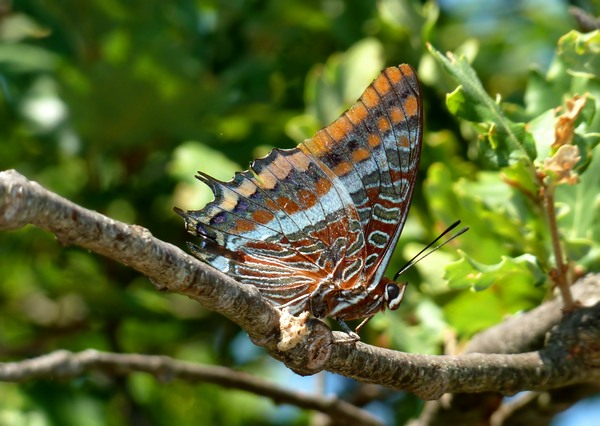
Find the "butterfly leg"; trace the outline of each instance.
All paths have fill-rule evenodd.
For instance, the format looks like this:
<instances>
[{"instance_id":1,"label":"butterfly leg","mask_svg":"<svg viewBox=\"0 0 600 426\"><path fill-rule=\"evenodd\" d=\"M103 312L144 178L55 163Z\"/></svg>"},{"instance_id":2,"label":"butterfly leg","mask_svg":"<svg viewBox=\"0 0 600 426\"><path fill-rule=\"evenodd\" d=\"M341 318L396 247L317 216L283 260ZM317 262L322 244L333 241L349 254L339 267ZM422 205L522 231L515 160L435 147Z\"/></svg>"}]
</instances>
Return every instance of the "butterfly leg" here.
<instances>
[{"instance_id":1,"label":"butterfly leg","mask_svg":"<svg viewBox=\"0 0 600 426\"><path fill-rule=\"evenodd\" d=\"M358 335L358 333L367 322L372 318L373 318L373 315L370 316L365 318L355 329L355 334Z\"/></svg>"},{"instance_id":2,"label":"butterfly leg","mask_svg":"<svg viewBox=\"0 0 600 426\"><path fill-rule=\"evenodd\" d=\"M352 342L360 341L360 336L356 333L351 330L348 326L341 318L337 317L335 317L336 320L340 325L343 330L343 331L347 333L351 339Z\"/></svg>"}]
</instances>

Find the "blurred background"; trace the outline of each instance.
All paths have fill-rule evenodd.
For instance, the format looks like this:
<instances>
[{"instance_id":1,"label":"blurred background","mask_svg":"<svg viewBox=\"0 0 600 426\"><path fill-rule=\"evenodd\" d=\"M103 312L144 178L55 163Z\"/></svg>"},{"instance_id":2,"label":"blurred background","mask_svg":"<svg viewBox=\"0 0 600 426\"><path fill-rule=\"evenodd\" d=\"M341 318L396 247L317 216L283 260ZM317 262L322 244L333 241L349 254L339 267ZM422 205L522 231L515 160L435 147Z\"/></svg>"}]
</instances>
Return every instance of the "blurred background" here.
<instances>
[{"instance_id":1,"label":"blurred background","mask_svg":"<svg viewBox=\"0 0 600 426\"><path fill-rule=\"evenodd\" d=\"M422 79L426 120L421 172L407 226L388 270L390 276L456 217L451 205L424 197L428 170L438 164L460 164L466 174L482 169L456 120L445 110L445 94L456 86L437 72L424 46L429 41L440 51L457 50L470 56L487 92L522 105L527 77L533 68L545 73L552 60L558 38L577 26L567 10L572 3L598 16L599 1L527 0L354 1L330 0L179 0L166 2L98 0L0 1L0 170L14 169L66 198L118 220L146 227L157 237L185 249L185 242L192 240L171 208L198 209L211 199L210 191L193 177L197 169L225 180L274 147L291 148L339 116L385 66L408 63L417 68ZM318 392L316 378L299 378L254 346L236 325L179 295L156 294L148 280L126 267L75 247L62 247L52 235L30 226L20 231L0 233L0 361L20 360L63 348L76 351L92 348L106 351L168 355L180 359L233 367L306 392ZM0 425L307 424L312 413L274 404L264 398L207 384L161 383L143 374L115 378L93 373L70 382L40 381L19 385L0 383ZM511 314L538 305L547 291L535 287L515 293L500 289L484 295L449 290L442 279L445 265L457 256L454 248L433 255L407 275L412 284L400 310L376 317L362 338L374 344L417 353L441 353L449 329L459 341ZM367 407L388 422L400 424L418 413L423 403L410 394L385 391ZM493 250L477 253L482 242L495 238L471 232L455 245L487 262L508 248L498 241ZM325 393L352 394L358 386L350 380L326 375L323 386ZM573 424L576 409L553 424ZM598 406L588 400L585 413Z\"/></svg>"}]
</instances>

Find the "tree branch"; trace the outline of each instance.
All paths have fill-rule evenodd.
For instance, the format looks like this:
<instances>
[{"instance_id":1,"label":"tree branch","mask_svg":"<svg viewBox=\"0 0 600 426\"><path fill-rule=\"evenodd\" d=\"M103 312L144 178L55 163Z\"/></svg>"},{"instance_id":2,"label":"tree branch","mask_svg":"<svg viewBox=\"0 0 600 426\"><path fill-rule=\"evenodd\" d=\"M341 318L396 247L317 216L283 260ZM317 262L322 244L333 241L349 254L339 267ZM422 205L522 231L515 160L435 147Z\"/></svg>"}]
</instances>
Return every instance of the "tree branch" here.
<instances>
[{"instance_id":1,"label":"tree branch","mask_svg":"<svg viewBox=\"0 0 600 426\"><path fill-rule=\"evenodd\" d=\"M38 184L12 170L0 173L0 230L18 229L30 223L53 233L63 245L76 245L103 255L133 268L148 277L158 291L165 291L183 294L197 301L203 306L220 313L231 319L249 332L251 338L261 339L272 336L278 331L279 312L261 298L255 288L241 285L227 276L190 256L177 247L154 238L148 230L138 226L125 224L79 206L45 189Z\"/></svg>"},{"instance_id":2,"label":"tree branch","mask_svg":"<svg viewBox=\"0 0 600 426\"><path fill-rule=\"evenodd\" d=\"M531 392L509 403L504 403L502 396L497 393L444 395L442 399L427 402L421 415L411 426L442 425L458 421L465 425L476 425L491 420L493 424L547 424L539 410L549 419L555 414L564 410L584 397L597 393L599 388L596 384L584 383L543 392ZM472 338L465 352L496 353L512 354L537 350L543 348L551 330L563 321L562 300L557 297L526 313L512 317L500 324L485 330ZM572 287L571 291L577 303L588 308L597 307L600 300L600 274L587 276ZM555 337L559 329L554 329L554 341L562 337ZM574 344L571 348L576 352L578 345ZM534 412L537 422L531 422ZM570 337L566 336L565 342L570 342Z\"/></svg>"},{"instance_id":3,"label":"tree branch","mask_svg":"<svg viewBox=\"0 0 600 426\"><path fill-rule=\"evenodd\" d=\"M0 363L0 381L23 382L39 378L51 377L57 379L69 379L78 377L88 371L97 370L114 375L123 375L135 372L145 372L151 374L159 381L166 382L179 379L194 383L203 382L246 391L272 399L277 404L286 403L302 408L314 410L324 413L343 425L381 425L379 421L367 412L335 397L313 396L298 392L294 392L272 383L245 373L214 365L205 365L177 360L164 356L112 353L89 350L78 353L62 350L35 358L11 363Z\"/></svg>"},{"instance_id":4,"label":"tree branch","mask_svg":"<svg viewBox=\"0 0 600 426\"><path fill-rule=\"evenodd\" d=\"M493 390L505 394L513 394L521 390L545 390L577 383L591 382L590 377L600 378L598 367L598 355L593 342L600 341L600 303L591 307L583 308L566 316L553 332L546 347L536 352L513 354L492 354L472 353L455 356L436 356L407 354L374 347L358 342L355 347L336 345L328 368L359 380L407 389L427 398L438 398L444 393L475 393ZM368 364L364 364L365 359L369 360ZM379 372L386 372L384 377ZM365 376L373 378L365 380Z\"/></svg>"},{"instance_id":5,"label":"tree branch","mask_svg":"<svg viewBox=\"0 0 600 426\"><path fill-rule=\"evenodd\" d=\"M504 354L470 354L458 356L413 355L370 346L360 342L355 344L343 342L345 335L331 332L325 324L311 318L305 323L274 308L262 299L255 287L242 285L188 255L173 245L158 240L142 227L123 224L76 205L48 191L14 171L0 172L0 229L16 229L30 223L54 233L62 243L78 245L130 266L148 277L159 291L169 291L189 296L207 308L223 314L246 330L254 342L266 348L271 355L301 375L313 374L324 369L366 382L382 384L411 391L425 399L439 398L444 393L493 391L509 394L525 389L549 389L577 383L585 383L600 379L600 370L595 362L600 350L595 343L600 341L600 330L589 318L600 319L600 307L595 306L575 311L561 321L558 329L567 340L551 339L543 350L514 355ZM596 292L600 295L600 286L596 286Z\"/></svg>"}]
</instances>

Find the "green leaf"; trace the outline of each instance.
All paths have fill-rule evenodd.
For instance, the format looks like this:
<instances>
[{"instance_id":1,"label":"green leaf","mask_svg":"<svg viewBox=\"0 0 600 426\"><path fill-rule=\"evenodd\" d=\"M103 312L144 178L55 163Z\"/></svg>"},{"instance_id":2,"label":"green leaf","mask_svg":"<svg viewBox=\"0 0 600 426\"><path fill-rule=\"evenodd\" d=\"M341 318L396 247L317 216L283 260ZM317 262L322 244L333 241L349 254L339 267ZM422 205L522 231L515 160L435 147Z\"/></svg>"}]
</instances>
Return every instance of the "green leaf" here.
<instances>
[{"instance_id":1,"label":"green leaf","mask_svg":"<svg viewBox=\"0 0 600 426\"><path fill-rule=\"evenodd\" d=\"M58 63L59 56L45 49L29 45L16 43L12 44L5 43L0 45L0 66L5 70L17 73L21 73L39 71L52 71Z\"/></svg>"},{"instance_id":2,"label":"green leaf","mask_svg":"<svg viewBox=\"0 0 600 426\"><path fill-rule=\"evenodd\" d=\"M555 137L556 111L552 108L534 118L529 124L529 129L534 139L539 160L543 161L545 159L551 156L551 147Z\"/></svg>"},{"instance_id":3,"label":"green leaf","mask_svg":"<svg viewBox=\"0 0 600 426\"><path fill-rule=\"evenodd\" d=\"M485 91L475 72L467 61L463 57L457 58L450 52L445 56L428 44L429 51L455 80L459 84L458 88L447 96L447 106L451 113L460 118L476 123L481 123L480 129L486 143L481 146L483 156L497 166L505 166L518 161L533 161L536 157L535 145L531 136L525 129L525 124L512 122L506 115L501 106L499 100L493 100Z\"/></svg>"},{"instance_id":4,"label":"green leaf","mask_svg":"<svg viewBox=\"0 0 600 426\"><path fill-rule=\"evenodd\" d=\"M471 230L460 239L461 248L470 253L476 253L479 261L491 263L498 262L501 256L516 253L528 252L545 258L545 248L544 239L539 236L540 219L538 215L533 216L526 197L506 184L496 172L481 172L468 179L457 177L452 173L449 165L442 163L435 163L429 168L424 190L430 209L445 223L451 223L459 217Z\"/></svg>"},{"instance_id":5,"label":"green leaf","mask_svg":"<svg viewBox=\"0 0 600 426\"><path fill-rule=\"evenodd\" d=\"M448 275L452 275L451 281L454 288L461 288L470 287L471 291L459 291L455 298L445 305L444 312L449 322L459 335L469 336L481 330L496 324L509 315L537 306L547 292L546 287L540 285L546 278L537 265L535 257L527 254L516 258L504 257L501 262L495 265L484 265L474 261L466 256L454 264L448 266ZM494 287L486 291L479 291L491 285Z\"/></svg>"},{"instance_id":6,"label":"green leaf","mask_svg":"<svg viewBox=\"0 0 600 426\"><path fill-rule=\"evenodd\" d=\"M596 271L600 270L600 248L595 240L579 238L572 238L574 239L567 238L564 245L565 256L569 259L574 261L586 271Z\"/></svg>"},{"instance_id":7,"label":"green leaf","mask_svg":"<svg viewBox=\"0 0 600 426\"><path fill-rule=\"evenodd\" d=\"M325 126L333 121L347 108L359 98L362 92L374 79L384 66L383 57L383 48L380 42L372 38L366 38L355 44L343 54L332 55L324 65L313 68L308 76L305 97L309 113L316 116L321 126Z\"/></svg>"},{"instance_id":8,"label":"green leaf","mask_svg":"<svg viewBox=\"0 0 600 426\"><path fill-rule=\"evenodd\" d=\"M410 301L405 301L398 312L385 315L377 315L370 322L368 326L387 337L391 340L391 347L404 351L414 353L423 353L434 354L439 353L439 349L443 340L443 333L448 328L443 315L442 309L430 299L413 291L410 296ZM410 322L405 321L407 314L414 320Z\"/></svg>"},{"instance_id":9,"label":"green leaf","mask_svg":"<svg viewBox=\"0 0 600 426\"><path fill-rule=\"evenodd\" d=\"M572 72L597 79L600 78L600 31L595 31L583 34L576 31L572 31L559 39L557 53L568 66Z\"/></svg>"},{"instance_id":10,"label":"green leaf","mask_svg":"<svg viewBox=\"0 0 600 426\"><path fill-rule=\"evenodd\" d=\"M314 115L308 114L303 114L294 117L288 121L285 127L286 135L296 142L298 144L311 137L320 127L320 123Z\"/></svg>"},{"instance_id":11,"label":"green leaf","mask_svg":"<svg viewBox=\"0 0 600 426\"><path fill-rule=\"evenodd\" d=\"M531 167L522 162L520 163L516 163L502 170L501 177L506 184L511 186L517 188L531 198L536 198L540 187L536 181L535 170Z\"/></svg>"},{"instance_id":12,"label":"green leaf","mask_svg":"<svg viewBox=\"0 0 600 426\"><path fill-rule=\"evenodd\" d=\"M566 75L562 67L562 63L558 63L551 68L556 70L560 64L561 72L555 71L555 76L560 74L560 78L554 78L551 82L537 70L532 70L527 81L527 87L524 96L527 112L532 116L537 116L542 114L548 110L554 108L562 103L562 96L568 89L570 82L570 77Z\"/></svg>"},{"instance_id":13,"label":"green leaf","mask_svg":"<svg viewBox=\"0 0 600 426\"><path fill-rule=\"evenodd\" d=\"M589 92L587 92L588 96L586 103L579 116L575 125L575 132L573 140L573 144L578 147L582 159L578 164L576 169L579 174L583 173L589 167L592 160L592 153L595 148L600 142L600 114L597 113L600 111L600 99L596 98ZM593 85L599 90L600 82L596 81L592 86L591 81L587 88L591 90ZM598 91L597 96L600 96L600 91Z\"/></svg>"},{"instance_id":14,"label":"green leaf","mask_svg":"<svg viewBox=\"0 0 600 426\"><path fill-rule=\"evenodd\" d=\"M449 280L449 285L453 288L472 288L477 291L485 290L493 284L500 285L508 281L514 282L518 282L522 285L535 286L541 285L547 279L534 256L527 254L514 258L503 256L500 263L493 265L486 265L478 262L464 253L459 251L463 255L461 259L448 265L446 268L445 278Z\"/></svg>"},{"instance_id":15,"label":"green leaf","mask_svg":"<svg viewBox=\"0 0 600 426\"><path fill-rule=\"evenodd\" d=\"M503 317L509 312L498 295L491 291L481 292L476 292L462 291L458 296L449 303L444 306L444 312L449 323L459 336L470 336L478 332L502 321Z\"/></svg>"},{"instance_id":16,"label":"green leaf","mask_svg":"<svg viewBox=\"0 0 600 426\"><path fill-rule=\"evenodd\" d=\"M231 179L236 171L240 170L239 166L222 153L214 150L201 143L193 141L183 143L173 151L173 157L168 168L169 174L182 182L176 189L174 197L175 206L185 209L199 209L214 198L212 191L205 185L194 179L195 173L199 170L220 180L227 181Z\"/></svg>"},{"instance_id":17,"label":"green leaf","mask_svg":"<svg viewBox=\"0 0 600 426\"><path fill-rule=\"evenodd\" d=\"M600 241L600 146L597 146L593 151L592 162L585 172L580 177L580 182L576 185L571 186L567 185L562 185L556 188L555 199L557 204L567 206L568 210L567 214L561 217L559 224L567 239L574 239L581 238L593 241Z\"/></svg>"},{"instance_id":18,"label":"green leaf","mask_svg":"<svg viewBox=\"0 0 600 426\"><path fill-rule=\"evenodd\" d=\"M444 306L444 313L449 323L457 332L461 336L466 337L500 322L507 316L532 308L538 305L546 293L545 287L538 287L523 285L521 281L516 279L506 281L500 285L494 285L493 290L483 291L463 291L457 292L456 297Z\"/></svg>"}]
</instances>

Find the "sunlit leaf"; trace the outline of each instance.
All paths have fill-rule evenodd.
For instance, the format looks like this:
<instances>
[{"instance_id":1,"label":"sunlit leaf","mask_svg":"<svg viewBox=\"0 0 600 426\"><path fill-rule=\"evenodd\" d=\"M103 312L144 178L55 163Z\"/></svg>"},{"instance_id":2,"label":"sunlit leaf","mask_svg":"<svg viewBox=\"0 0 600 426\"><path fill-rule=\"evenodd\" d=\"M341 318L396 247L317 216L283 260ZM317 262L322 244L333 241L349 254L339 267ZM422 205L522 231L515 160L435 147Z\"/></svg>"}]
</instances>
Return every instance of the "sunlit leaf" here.
<instances>
[{"instance_id":1,"label":"sunlit leaf","mask_svg":"<svg viewBox=\"0 0 600 426\"><path fill-rule=\"evenodd\" d=\"M516 163L503 169L500 176L506 184L518 189L532 199L536 199L538 197L539 187L539 183L535 175L535 170L530 166L523 163Z\"/></svg>"},{"instance_id":2,"label":"sunlit leaf","mask_svg":"<svg viewBox=\"0 0 600 426\"><path fill-rule=\"evenodd\" d=\"M375 39L367 38L355 44L344 54L333 55L324 65L313 68L308 78L306 97L308 104L308 111L318 118L321 126L325 126L334 120L360 96L365 87L372 82L384 66L382 57L383 53L381 44Z\"/></svg>"},{"instance_id":3,"label":"sunlit leaf","mask_svg":"<svg viewBox=\"0 0 600 426\"><path fill-rule=\"evenodd\" d=\"M565 236L570 239L581 238L598 241L600 236L600 147L596 147L593 152L592 161L590 165L585 172L581 174L579 184L575 186L568 186L564 185L556 188L556 201L569 206L570 210L570 214L562 218L559 224L565 231Z\"/></svg>"},{"instance_id":4,"label":"sunlit leaf","mask_svg":"<svg viewBox=\"0 0 600 426\"><path fill-rule=\"evenodd\" d=\"M526 254L515 258L502 257L501 263L493 265L486 265L476 261L461 251L462 257L460 260L448 265L446 269L446 273L445 278L449 280L449 285L453 288L472 288L478 291L483 290L493 285L497 285L501 286L505 281L518 281L524 285L536 286L541 284L545 281L546 277L541 270L535 257Z\"/></svg>"},{"instance_id":5,"label":"sunlit leaf","mask_svg":"<svg viewBox=\"0 0 600 426\"><path fill-rule=\"evenodd\" d=\"M498 166L505 166L521 160L532 161L536 156L535 147L530 134L526 131L524 123L517 123L510 121L503 111L498 100L492 99L485 91L475 72L464 58L458 58L449 53L445 56L431 46L428 46L430 52L454 79L459 85L456 90L447 96L447 105L450 112L460 118L479 124L483 127L486 143L482 145L482 153L489 161Z\"/></svg>"},{"instance_id":6,"label":"sunlit leaf","mask_svg":"<svg viewBox=\"0 0 600 426\"><path fill-rule=\"evenodd\" d=\"M232 179L235 172L240 170L240 166L233 162L223 154L208 147L202 143L190 141L184 143L174 150L173 157L169 167L169 172L174 176L182 180L182 184L178 187L174 197L176 205L185 209L199 209L214 198L212 191L206 186L193 178L197 171L201 171L221 180L226 181Z\"/></svg>"},{"instance_id":7,"label":"sunlit leaf","mask_svg":"<svg viewBox=\"0 0 600 426\"><path fill-rule=\"evenodd\" d=\"M583 34L576 31L571 31L559 40L557 53L569 67L574 72L583 74L597 78L600 78L600 31L595 31Z\"/></svg>"},{"instance_id":8,"label":"sunlit leaf","mask_svg":"<svg viewBox=\"0 0 600 426\"><path fill-rule=\"evenodd\" d=\"M16 43L12 44L4 43L0 45L0 64L3 69L18 73L37 71L52 71L57 64L59 58L56 54L45 49L29 45Z\"/></svg>"}]
</instances>

